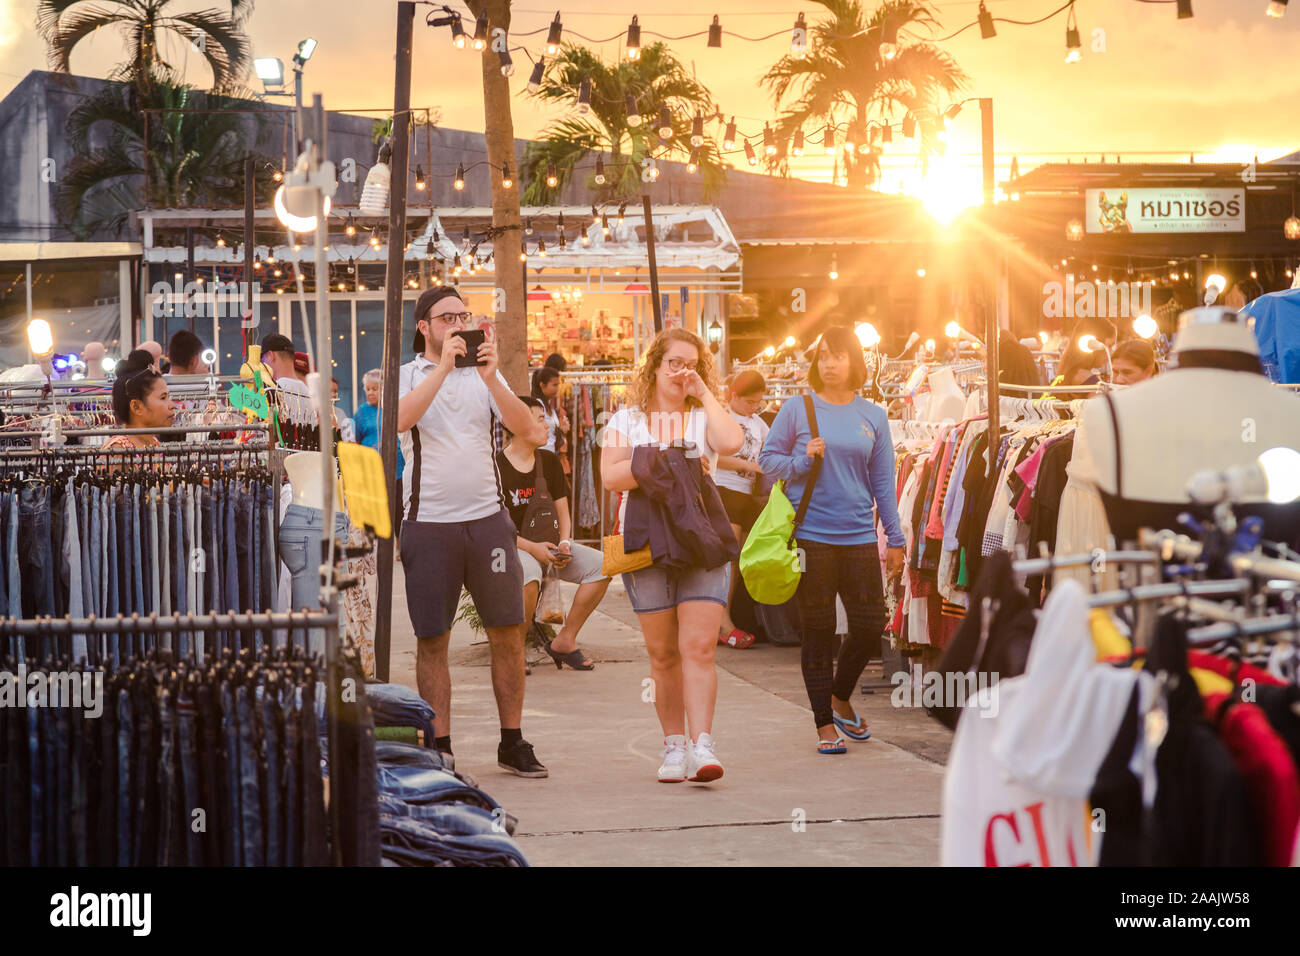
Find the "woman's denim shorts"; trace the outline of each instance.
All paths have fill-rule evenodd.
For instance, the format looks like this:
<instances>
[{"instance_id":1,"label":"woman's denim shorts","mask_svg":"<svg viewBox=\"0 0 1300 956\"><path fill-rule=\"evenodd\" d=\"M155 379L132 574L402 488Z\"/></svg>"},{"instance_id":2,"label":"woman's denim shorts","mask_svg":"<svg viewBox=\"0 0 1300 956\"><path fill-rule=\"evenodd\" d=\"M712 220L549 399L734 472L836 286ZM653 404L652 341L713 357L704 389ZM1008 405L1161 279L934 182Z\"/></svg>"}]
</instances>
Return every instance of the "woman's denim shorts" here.
<instances>
[{"instance_id":1,"label":"woman's denim shorts","mask_svg":"<svg viewBox=\"0 0 1300 956\"><path fill-rule=\"evenodd\" d=\"M695 567L683 569L668 569L653 566L622 574L622 580L634 611L639 614L651 613L672 609L685 602L696 601L713 602L725 607L728 600L731 565L727 563L711 570Z\"/></svg>"}]
</instances>

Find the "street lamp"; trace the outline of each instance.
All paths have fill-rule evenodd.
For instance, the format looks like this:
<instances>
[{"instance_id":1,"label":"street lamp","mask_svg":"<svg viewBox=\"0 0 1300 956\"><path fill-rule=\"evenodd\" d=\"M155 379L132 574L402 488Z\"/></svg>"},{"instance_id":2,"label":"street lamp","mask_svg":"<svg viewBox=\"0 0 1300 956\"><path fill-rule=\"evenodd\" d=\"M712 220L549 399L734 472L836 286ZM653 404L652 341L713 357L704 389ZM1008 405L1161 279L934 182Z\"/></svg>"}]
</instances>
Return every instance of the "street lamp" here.
<instances>
[{"instance_id":1,"label":"street lamp","mask_svg":"<svg viewBox=\"0 0 1300 956\"><path fill-rule=\"evenodd\" d=\"M707 328L707 337L710 349L715 354L719 351L723 335L723 328L715 318Z\"/></svg>"}]
</instances>

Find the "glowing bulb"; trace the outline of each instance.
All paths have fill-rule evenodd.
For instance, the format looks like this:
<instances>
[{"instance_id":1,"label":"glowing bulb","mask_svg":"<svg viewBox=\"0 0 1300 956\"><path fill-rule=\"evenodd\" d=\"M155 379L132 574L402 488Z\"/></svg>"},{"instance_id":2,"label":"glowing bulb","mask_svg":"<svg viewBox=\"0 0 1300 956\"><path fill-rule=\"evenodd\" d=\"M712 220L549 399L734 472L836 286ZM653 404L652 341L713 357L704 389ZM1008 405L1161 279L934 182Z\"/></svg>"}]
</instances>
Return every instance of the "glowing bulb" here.
<instances>
[{"instance_id":1,"label":"glowing bulb","mask_svg":"<svg viewBox=\"0 0 1300 956\"><path fill-rule=\"evenodd\" d=\"M1138 317L1133 321L1132 326L1135 333L1140 337L1144 339L1151 339L1158 333L1158 323L1149 315L1144 314Z\"/></svg>"},{"instance_id":2,"label":"glowing bulb","mask_svg":"<svg viewBox=\"0 0 1300 956\"><path fill-rule=\"evenodd\" d=\"M935 350L936 346L936 341L932 338L930 338L925 341L925 348L927 352L933 354Z\"/></svg>"},{"instance_id":3,"label":"glowing bulb","mask_svg":"<svg viewBox=\"0 0 1300 956\"><path fill-rule=\"evenodd\" d=\"M961 338L962 330L959 324L955 321L951 321L945 325L945 335L950 338L954 339Z\"/></svg>"},{"instance_id":4,"label":"glowing bulb","mask_svg":"<svg viewBox=\"0 0 1300 956\"><path fill-rule=\"evenodd\" d=\"M796 345L797 341L794 336L787 336L783 342L783 348L790 348Z\"/></svg>"},{"instance_id":5,"label":"glowing bulb","mask_svg":"<svg viewBox=\"0 0 1300 956\"><path fill-rule=\"evenodd\" d=\"M1089 353L1104 349L1102 343L1094 336L1090 334L1084 334L1076 341L1080 350Z\"/></svg>"},{"instance_id":6,"label":"glowing bulb","mask_svg":"<svg viewBox=\"0 0 1300 956\"><path fill-rule=\"evenodd\" d=\"M864 349L875 347L881 340L880 334L872 324L863 322L855 328L855 334Z\"/></svg>"},{"instance_id":7,"label":"glowing bulb","mask_svg":"<svg viewBox=\"0 0 1300 956\"><path fill-rule=\"evenodd\" d=\"M1276 504L1285 504L1300 498L1300 451L1286 447L1276 447L1263 452L1257 460L1267 483L1267 497L1270 502Z\"/></svg>"},{"instance_id":8,"label":"glowing bulb","mask_svg":"<svg viewBox=\"0 0 1300 956\"><path fill-rule=\"evenodd\" d=\"M766 358L771 358L775 355L776 349L772 345L766 346L761 354Z\"/></svg>"},{"instance_id":9,"label":"glowing bulb","mask_svg":"<svg viewBox=\"0 0 1300 956\"><path fill-rule=\"evenodd\" d=\"M1044 331L1039 331L1038 336L1042 346L1046 346L1049 339L1048 333Z\"/></svg>"}]
</instances>

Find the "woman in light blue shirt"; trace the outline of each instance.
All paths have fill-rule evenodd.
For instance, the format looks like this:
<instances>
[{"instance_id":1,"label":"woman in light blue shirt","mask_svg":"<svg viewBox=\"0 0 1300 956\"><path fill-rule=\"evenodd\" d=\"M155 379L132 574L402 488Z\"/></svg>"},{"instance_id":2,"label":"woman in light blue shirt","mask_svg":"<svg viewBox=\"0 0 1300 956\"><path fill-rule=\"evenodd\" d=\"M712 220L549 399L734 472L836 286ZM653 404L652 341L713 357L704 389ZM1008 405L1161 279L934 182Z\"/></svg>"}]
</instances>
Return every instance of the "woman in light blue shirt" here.
<instances>
[{"instance_id":1,"label":"woman in light blue shirt","mask_svg":"<svg viewBox=\"0 0 1300 956\"><path fill-rule=\"evenodd\" d=\"M796 595L802 630L802 670L818 732L818 752L828 754L845 753L843 734L860 741L871 737L865 723L855 712L849 700L873 651L877 650L886 615L874 517L878 514L887 536L889 574L902 570L904 537L897 509L893 452L886 411L857 394L867 377L861 346L848 328L834 327L822 334L809 374L819 438L812 438L803 397L788 400L778 413L759 458L763 473L782 479L786 496L797 507L817 457L822 462L805 519L795 532L803 558L803 572ZM835 635L837 594L846 608L849 633L836 662L832 650Z\"/></svg>"}]
</instances>

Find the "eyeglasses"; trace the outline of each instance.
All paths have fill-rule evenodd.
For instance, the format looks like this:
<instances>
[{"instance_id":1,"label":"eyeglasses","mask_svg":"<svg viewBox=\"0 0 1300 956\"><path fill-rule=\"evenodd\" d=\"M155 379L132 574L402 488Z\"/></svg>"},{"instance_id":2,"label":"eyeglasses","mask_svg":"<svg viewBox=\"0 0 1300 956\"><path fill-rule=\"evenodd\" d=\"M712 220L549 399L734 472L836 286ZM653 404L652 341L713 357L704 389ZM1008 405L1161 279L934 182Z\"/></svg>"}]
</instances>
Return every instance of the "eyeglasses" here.
<instances>
[{"instance_id":1,"label":"eyeglasses","mask_svg":"<svg viewBox=\"0 0 1300 956\"><path fill-rule=\"evenodd\" d=\"M436 318L441 320L450 325L467 325L473 314L469 312L456 312L452 313L446 313L430 316L430 319Z\"/></svg>"},{"instance_id":2,"label":"eyeglasses","mask_svg":"<svg viewBox=\"0 0 1300 956\"><path fill-rule=\"evenodd\" d=\"M678 372L684 369L690 369L700 373L701 367L700 362L689 362L685 360L677 358L668 358L664 362L670 372Z\"/></svg>"}]
</instances>

